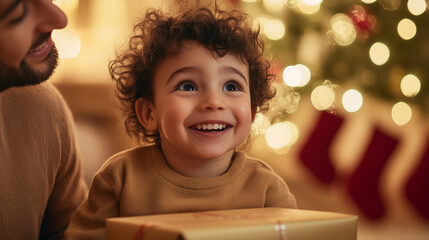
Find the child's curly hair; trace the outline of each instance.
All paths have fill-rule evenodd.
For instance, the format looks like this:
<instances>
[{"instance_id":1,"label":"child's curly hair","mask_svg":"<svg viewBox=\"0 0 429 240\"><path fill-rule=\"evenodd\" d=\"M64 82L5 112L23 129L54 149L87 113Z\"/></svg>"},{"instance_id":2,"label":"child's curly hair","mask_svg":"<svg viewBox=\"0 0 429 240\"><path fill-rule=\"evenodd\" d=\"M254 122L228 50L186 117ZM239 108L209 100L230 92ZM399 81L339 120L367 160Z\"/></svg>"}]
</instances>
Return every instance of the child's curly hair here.
<instances>
[{"instance_id":1,"label":"child's curly hair","mask_svg":"<svg viewBox=\"0 0 429 240\"><path fill-rule=\"evenodd\" d=\"M213 10L205 7L201 7L197 9L188 9L175 16L167 15L158 10L149 10L143 20L134 27L134 34L129 41L128 49L117 55L117 58L109 63L109 69L111 77L116 83L115 92L123 107L122 111L126 118L125 123L127 134L136 136L138 140L143 140L149 143L159 143L160 137L158 131L150 132L142 126L138 120L135 109L136 100L143 98L153 102L153 78L154 72L160 62L170 55L178 52L183 41L193 40L198 42L219 56L223 56L229 53L239 56L249 67L251 106L261 111L267 110L267 101L275 96L275 89L271 87L270 83L274 76L269 72L270 62L263 56L264 44L259 35L259 29L254 30L247 21L248 16L238 11L225 11L217 9Z\"/></svg>"}]
</instances>

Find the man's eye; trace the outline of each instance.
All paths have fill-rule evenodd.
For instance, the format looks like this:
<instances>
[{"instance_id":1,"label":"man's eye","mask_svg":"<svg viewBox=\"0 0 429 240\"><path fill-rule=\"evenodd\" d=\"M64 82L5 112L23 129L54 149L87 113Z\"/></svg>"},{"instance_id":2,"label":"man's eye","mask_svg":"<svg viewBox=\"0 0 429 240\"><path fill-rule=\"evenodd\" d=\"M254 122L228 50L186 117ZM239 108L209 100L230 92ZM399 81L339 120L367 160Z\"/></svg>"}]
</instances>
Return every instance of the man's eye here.
<instances>
[{"instance_id":1,"label":"man's eye","mask_svg":"<svg viewBox=\"0 0 429 240\"><path fill-rule=\"evenodd\" d=\"M242 91L242 88L239 83L238 83L234 81L231 81L226 84L225 85L223 89L223 91Z\"/></svg>"},{"instance_id":2,"label":"man's eye","mask_svg":"<svg viewBox=\"0 0 429 240\"><path fill-rule=\"evenodd\" d=\"M21 12L18 17L15 18L10 21L9 23L12 25L19 23L23 20L24 20L27 15L28 11L28 9L26 5L27 4L22 3L20 7L18 7L18 9L20 8L23 10L20 10Z\"/></svg>"},{"instance_id":3,"label":"man's eye","mask_svg":"<svg viewBox=\"0 0 429 240\"><path fill-rule=\"evenodd\" d=\"M197 89L195 85L191 82L187 82L189 81L185 82L182 82L178 84L176 88L177 90L186 91L196 91Z\"/></svg>"}]
</instances>

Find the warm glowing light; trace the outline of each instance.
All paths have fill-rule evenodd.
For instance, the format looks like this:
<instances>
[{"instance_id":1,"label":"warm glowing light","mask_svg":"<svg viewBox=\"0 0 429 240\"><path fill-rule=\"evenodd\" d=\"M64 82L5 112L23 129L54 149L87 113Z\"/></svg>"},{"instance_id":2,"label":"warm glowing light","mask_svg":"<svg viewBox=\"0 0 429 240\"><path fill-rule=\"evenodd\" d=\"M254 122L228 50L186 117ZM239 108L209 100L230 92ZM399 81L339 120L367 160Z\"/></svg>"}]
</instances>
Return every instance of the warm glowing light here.
<instances>
[{"instance_id":1,"label":"warm glowing light","mask_svg":"<svg viewBox=\"0 0 429 240\"><path fill-rule=\"evenodd\" d=\"M264 33L269 39L274 40L278 40L282 38L285 34L285 27L282 21L275 19L271 20L268 20L264 23L263 28Z\"/></svg>"},{"instance_id":2,"label":"warm glowing light","mask_svg":"<svg viewBox=\"0 0 429 240\"><path fill-rule=\"evenodd\" d=\"M335 96L335 94L332 88L324 85L322 85L317 87L312 91L311 96L311 101L314 107L318 110L325 110L331 108L334 102Z\"/></svg>"},{"instance_id":3,"label":"warm glowing light","mask_svg":"<svg viewBox=\"0 0 429 240\"><path fill-rule=\"evenodd\" d=\"M376 2L378 0L360 0L364 3L369 4Z\"/></svg>"},{"instance_id":4,"label":"warm glowing light","mask_svg":"<svg viewBox=\"0 0 429 240\"><path fill-rule=\"evenodd\" d=\"M302 64L296 64L298 65L291 66L287 66L283 71L283 79L286 85L287 85L291 87L302 87L304 86L310 81L311 75L310 69L306 66Z\"/></svg>"},{"instance_id":5,"label":"warm glowing light","mask_svg":"<svg viewBox=\"0 0 429 240\"><path fill-rule=\"evenodd\" d=\"M335 15L334 15L331 20L331 26L333 33L335 42L339 45L342 46L347 46L351 44L356 38L356 31L352 21L348 15L340 13Z\"/></svg>"},{"instance_id":6,"label":"warm glowing light","mask_svg":"<svg viewBox=\"0 0 429 240\"><path fill-rule=\"evenodd\" d=\"M387 62L390 56L390 52L388 47L383 43L379 42L375 42L370 48L369 52L370 58L373 63L377 65L382 65Z\"/></svg>"},{"instance_id":7,"label":"warm glowing light","mask_svg":"<svg viewBox=\"0 0 429 240\"><path fill-rule=\"evenodd\" d=\"M311 72L309 68L305 65L301 64L297 64L296 66L300 71L302 75L301 81L300 82L298 86L301 87L307 85L311 78Z\"/></svg>"},{"instance_id":8,"label":"warm glowing light","mask_svg":"<svg viewBox=\"0 0 429 240\"><path fill-rule=\"evenodd\" d=\"M253 121L252 128L252 133L256 135L259 135L264 134L271 125L270 120L264 115L260 113L257 113L255 116L254 123Z\"/></svg>"},{"instance_id":9,"label":"warm glowing light","mask_svg":"<svg viewBox=\"0 0 429 240\"><path fill-rule=\"evenodd\" d=\"M302 13L310 15L311 14L317 13L320 9L320 3L316 3L320 1L304 0L302 0L298 2L297 6L298 8Z\"/></svg>"},{"instance_id":10,"label":"warm glowing light","mask_svg":"<svg viewBox=\"0 0 429 240\"><path fill-rule=\"evenodd\" d=\"M425 0L408 0L407 6L410 13L416 16L420 15L426 11L427 5L427 4Z\"/></svg>"},{"instance_id":11,"label":"warm glowing light","mask_svg":"<svg viewBox=\"0 0 429 240\"><path fill-rule=\"evenodd\" d=\"M263 6L267 11L275 13L277 12L277 13L281 11L283 9L284 5L284 1L282 0L262 0Z\"/></svg>"},{"instance_id":12,"label":"warm glowing light","mask_svg":"<svg viewBox=\"0 0 429 240\"><path fill-rule=\"evenodd\" d=\"M412 111L411 107L407 104L403 102L398 102L392 107L392 111L391 112L394 123L400 126L404 125L409 122L412 116Z\"/></svg>"},{"instance_id":13,"label":"warm glowing light","mask_svg":"<svg viewBox=\"0 0 429 240\"><path fill-rule=\"evenodd\" d=\"M355 112L361 108L363 103L363 99L362 94L358 91L354 89L349 89L351 90L347 90L343 95L342 99L342 103L344 107L345 110L349 112Z\"/></svg>"},{"instance_id":14,"label":"warm glowing light","mask_svg":"<svg viewBox=\"0 0 429 240\"><path fill-rule=\"evenodd\" d=\"M62 3L62 7L66 12L70 12L74 11L78 9L79 1L80 0L63 0Z\"/></svg>"},{"instance_id":15,"label":"warm glowing light","mask_svg":"<svg viewBox=\"0 0 429 240\"><path fill-rule=\"evenodd\" d=\"M397 29L399 36L405 40L408 40L412 38L416 35L417 29L417 28L414 22L409 19L405 18L406 19L402 19L398 24Z\"/></svg>"},{"instance_id":16,"label":"warm glowing light","mask_svg":"<svg viewBox=\"0 0 429 240\"><path fill-rule=\"evenodd\" d=\"M319 5L321 4L323 0L301 0L301 2L309 6Z\"/></svg>"},{"instance_id":17,"label":"warm glowing light","mask_svg":"<svg viewBox=\"0 0 429 240\"><path fill-rule=\"evenodd\" d=\"M302 74L300 70L295 66L288 66L284 69L283 74L283 79L284 81L288 86L295 87L299 85L302 79Z\"/></svg>"},{"instance_id":18,"label":"warm glowing light","mask_svg":"<svg viewBox=\"0 0 429 240\"><path fill-rule=\"evenodd\" d=\"M259 0L241 0L244 2L250 3L254 3L258 1Z\"/></svg>"},{"instance_id":19,"label":"warm glowing light","mask_svg":"<svg viewBox=\"0 0 429 240\"><path fill-rule=\"evenodd\" d=\"M66 30L57 31L53 31L52 36L52 38L55 43L57 49L58 49L60 59L61 58L72 58L76 57L79 53L81 48L81 41L78 35L74 32L70 30L66 29Z\"/></svg>"},{"instance_id":20,"label":"warm glowing light","mask_svg":"<svg viewBox=\"0 0 429 240\"><path fill-rule=\"evenodd\" d=\"M406 96L408 97L412 97L416 96L419 92L421 87L421 83L420 81L416 76L412 74L407 74L409 75L404 76L402 80L401 81L401 85L400 85L402 93Z\"/></svg>"},{"instance_id":21,"label":"warm glowing light","mask_svg":"<svg viewBox=\"0 0 429 240\"><path fill-rule=\"evenodd\" d=\"M280 122L273 125L269 128L268 129L265 136L265 139L267 143L271 148L275 149L279 149L293 145L297 140L299 136L299 131L295 124L292 123L288 121L284 122Z\"/></svg>"},{"instance_id":22,"label":"warm glowing light","mask_svg":"<svg viewBox=\"0 0 429 240\"><path fill-rule=\"evenodd\" d=\"M253 22L253 28L256 29L260 28L263 32L263 29L265 24L268 20L267 18L263 17L260 17L256 18Z\"/></svg>"}]
</instances>

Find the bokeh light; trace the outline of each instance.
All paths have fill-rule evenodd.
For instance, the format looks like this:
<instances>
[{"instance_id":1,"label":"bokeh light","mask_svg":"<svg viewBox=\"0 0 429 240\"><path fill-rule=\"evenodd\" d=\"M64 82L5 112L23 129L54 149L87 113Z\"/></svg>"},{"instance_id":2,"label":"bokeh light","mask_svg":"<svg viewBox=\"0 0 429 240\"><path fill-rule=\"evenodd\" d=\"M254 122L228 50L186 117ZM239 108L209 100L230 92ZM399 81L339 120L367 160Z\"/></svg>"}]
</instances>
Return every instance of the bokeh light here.
<instances>
[{"instance_id":1,"label":"bokeh light","mask_svg":"<svg viewBox=\"0 0 429 240\"><path fill-rule=\"evenodd\" d=\"M398 102L392 107L392 111L391 111L393 122L399 126L401 126L407 124L411 119L412 115L412 111L411 107L407 104L403 102Z\"/></svg>"},{"instance_id":2,"label":"bokeh light","mask_svg":"<svg viewBox=\"0 0 429 240\"><path fill-rule=\"evenodd\" d=\"M408 9L410 13L416 16L420 15L426 11L427 5L426 1L424 0L408 0L407 5Z\"/></svg>"},{"instance_id":3,"label":"bokeh light","mask_svg":"<svg viewBox=\"0 0 429 240\"><path fill-rule=\"evenodd\" d=\"M302 77L299 85L297 86L302 87L308 84L311 78L311 73L310 68L303 64L297 64L296 67L300 70Z\"/></svg>"},{"instance_id":4,"label":"bokeh light","mask_svg":"<svg viewBox=\"0 0 429 240\"><path fill-rule=\"evenodd\" d=\"M267 143L271 148L276 149L280 149L286 147L291 146L296 142L299 137L299 131L295 124L291 123L293 122L286 121L285 122L281 122L274 124L269 128L268 129L265 136L265 139Z\"/></svg>"},{"instance_id":5,"label":"bokeh light","mask_svg":"<svg viewBox=\"0 0 429 240\"><path fill-rule=\"evenodd\" d=\"M412 97L416 96L419 92L421 87L421 83L419 79L415 75L411 74L408 74L402 78L400 87L403 94L408 97Z\"/></svg>"},{"instance_id":6,"label":"bokeh light","mask_svg":"<svg viewBox=\"0 0 429 240\"><path fill-rule=\"evenodd\" d=\"M359 110L362 106L363 102L363 98L361 93L358 91L354 89L349 89L351 90L348 90L343 94L342 101L343 106L346 111L351 112L355 112Z\"/></svg>"},{"instance_id":7,"label":"bokeh light","mask_svg":"<svg viewBox=\"0 0 429 240\"><path fill-rule=\"evenodd\" d=\"M321 4L323 0L301 0L302 3L310 6L319 5Z\"/></svg>"},{"instance_id":8,"label":"bokeh light","mask_svg":"<svg viewBox=\"0 0 429 240\"><path fill-rule=\"evenodd\" d=\"M306 85L310 80L311 76L311 72L309 68L306 66L302 64L299 64L295 65L287 66L283 71L283 79L286 85L290 86L291 87L302 87Z\"/></svg>"},{"instance_id":9,"label":"bokeh light","mask_svg":"<svg viewBox=\"0 0 429 240\"><path fill-rule=\"evenodd\" d=\"M369 52L370 58L373 63L377 65L381 65L385 64L388 60L390 56L390 51L388 47L383 43L379 42L375 42L370 48Z\"/></svg>"},{"instance_id":10,"label":"bokeh light","mask_svg":"<svg viewBox=\"0 0 429 240\"><path fill-rule=\"evenodd\" d=\"M342 46L347 46L354 42L355 39L357 34L351 18L345 14L339 13L338 13L331 18L331 26L335 42L339 45Z\"/></svg>"},{"instance_id":11,"label":"bokeh light","mask_svg":"<svg viewBox=\"0 0 429 240\"><path fill-rule=\"evenodd\" d=\"M282 10L284 6L284 1L282 0L262 0L263 6L268 12L276 13L280 13Z\"/></svg>"},{"instance_id":12,"label":"bokeh light","mask_svg":"<svg viewBox=\"0 0 429 240\"><path fill-rule=\"evenodd\" d=\"M263 17L259 17L255 19L254 18L253 24L253 28L255 29L259 29L257 28L261 29L261 31L265 30L263 29L265 24L268 20L268 18Z\"/></svg>"},{"instance_id":13,"label":"bokeh light","mask_svg":"<svg viewBox=\"0 0 429 240\"><path fill-rule=\"evenodd\" d=\"M258 113L255 116L254 123L253 121L252 128L252 134L256 135L256 136L264 134L271 125L270 120L264 114Z\"/></svg>"},{"instance_id":14,"label":"bokeh light","mask_svg":"<svg viewBox=\"0 0 429 240\"><path fill-rule=\"evenodd\" d=\"M288 86L295 87L299 85L302 79L302 74L300 70L295 66L288 66L284 69L283 74L283 79L284 81Z\"/></svg>"},{"instance_id":15,"label":"bokeh light","mask_svg":"<svg viewBox=\"0 0 429 240\"><path fill-rule=\"evenodd\" d=\"M263 31L264 33L269 39L274 40L278 40L282 38L285 34L286 31L283 23L281 20L273 19L269 19L263 22Z\"/></svg>"},{"instance_id":16,"label":"bokeh light","mask_svg":"<svg viewBox=\"0 0 429 240\"><path fill-rule=\"evenodd\" d=\"M53 31L52 36L52 38L55 43L56 48L58 49L59 57L62 58L72 58L76 57L79 53L81 49L81 42L80 38L78 34L69 29L66 29L58 31Z\"/></svg>"},{"instance_id":17,"label":"bokeh light","mask_svg":"<svg viewBox=\"0 0 429 240\"><path fill-rule=\"evenodd\" d=\"M313 0L302 0L298 2L297 6L300 11L305 14L309 14L308 15L317 13L320 9L320 3L323 1Z\"/></svg>"},{"instance_id":18,"label":"bokeh light","mask_svg":"<svg viewBox=\"0 0 429 240\"><path fill-rule=\"evenodd\" d=\"M397 29L399 36L405 40L407 40L411 39L416 35L417 29L417 28L414 22L409 19L405 18L398 23Z\"/></svg>"},{"instance_id":19,"label":"bokeh light","mask_svg":"<svg viewBox=\"0 0 429 240\"><path fill-rule=\"evenodd\" d=\"M318 110L326 110L332 107L335 99L335 94L332 88L333 87L331 87L324 85L322 85L317 87L312 91L311 96L311 101L314 107Z\"/></svg>"}]
</instances>

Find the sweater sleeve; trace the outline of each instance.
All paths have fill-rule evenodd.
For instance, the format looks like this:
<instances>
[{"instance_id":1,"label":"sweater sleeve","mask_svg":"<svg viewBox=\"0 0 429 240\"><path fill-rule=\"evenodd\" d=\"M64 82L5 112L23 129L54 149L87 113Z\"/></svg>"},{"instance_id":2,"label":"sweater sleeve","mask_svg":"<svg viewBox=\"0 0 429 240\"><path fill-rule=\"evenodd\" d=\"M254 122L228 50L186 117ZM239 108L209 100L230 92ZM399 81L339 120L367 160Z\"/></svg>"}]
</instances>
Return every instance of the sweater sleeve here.
<instances>
[{"instance_id":1,"label":"sweater sleeve","mask_svg":"<svg viewBox=\"0 0 429 240\"><path fill-rule=\"evenodd\" d=\"M265 202L264 208L265 207L293 208L297 208L296 199L283 179L278 175L275 172L268 164L260 160L256 160L252 161L258 166L256 168L258 173L253 175L260 175L261 180L265 182L266 184L264 188L266 189Z\"/></svg>"},{"instance_id":2,"label":"sweater sleeve","mask_svg":"<svg viewBox=\"0 0 429 240\"><path fill-rule=\"evenodd\" d=\"M65 233L65 239L106 239L106 219L112 217L119 217L119 206L118 200L120 196L119 191L115 186L118 186L122 184L115 184L118 176L114 173L121 172L116 169L109 171L105 171L107 166L104 166L95 176L91 185L87 199L78 209L73 215L70 224ZM108 161L105 165L109 163Z\"/></svg>"},{"instance_id":3,"label":"sweater sleeve","mask_svg":"<svg viewBox=\"0 0 429 240\"><path fill-rule=\"evenodd\" d=\"M47 108L51 109L52 115L51 127L52 131L57 133L50 136L53 141L47 141L45 148L58 148L58 160L47 158L49 162L45 164L58 170L52 174L53 185L44 213L41 226L39 239L61 239L73 213L83 201L87 193L86 184L81 176L81 160L75 137L75 132L72 113L62 97L56 89L51 84L45 84L40 86L40 90L46 98L51 97L51 101L46 101ZM59 161L59 165L52 164Z\"/></svg>"},{"instance_id":4,"label":"sweater sleeve","mask_svg":"<svg viewBox=\"0 0 429 240\"><path fill-rule=\"evenodd\" d=\"M287 185L286 184L280 177L276 176L276 180L268 187L266 194L266 200L265 207L270 207L291 208L296 209L297 207L296 201L294 196L290 191Z\"/></svg>"}]
</instances>

